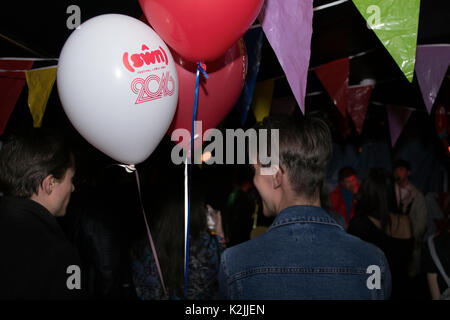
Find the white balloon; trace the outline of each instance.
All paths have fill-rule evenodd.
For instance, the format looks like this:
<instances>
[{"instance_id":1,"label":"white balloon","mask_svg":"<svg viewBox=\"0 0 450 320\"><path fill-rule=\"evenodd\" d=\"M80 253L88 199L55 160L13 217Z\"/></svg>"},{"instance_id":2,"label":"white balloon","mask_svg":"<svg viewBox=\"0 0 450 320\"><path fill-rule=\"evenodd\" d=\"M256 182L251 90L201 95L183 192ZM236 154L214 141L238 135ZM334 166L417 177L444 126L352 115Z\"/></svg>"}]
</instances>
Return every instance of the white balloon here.
<instances>
[{"instance_id":1,"label":"white balloon","mask_svg":"<svg viewBox=\"0 0 450 320\"><path fill-rule=\"evenodd\" d=\"M176 109L178 97L178 78L174 62L169 49L156 33L147 24L128 16L116 14L106 14L88 20L72 33L65 43L59 58L57 77L57 85L60 99L66 114L79 133L94 146L112 158L124 164L136 164L145 160L158 145L170 125Z\"/></svg>"}]
</instances>

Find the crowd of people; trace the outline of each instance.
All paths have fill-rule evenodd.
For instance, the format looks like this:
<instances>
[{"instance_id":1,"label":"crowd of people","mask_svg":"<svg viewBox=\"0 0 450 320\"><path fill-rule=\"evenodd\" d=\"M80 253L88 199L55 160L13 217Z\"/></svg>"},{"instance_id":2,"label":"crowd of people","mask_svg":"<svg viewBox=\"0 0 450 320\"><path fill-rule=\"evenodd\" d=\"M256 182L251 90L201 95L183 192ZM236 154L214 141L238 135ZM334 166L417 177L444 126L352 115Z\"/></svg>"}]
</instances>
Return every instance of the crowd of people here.
<instances>
[{"instance_id":1,"label":"crowd of people","mask_svg":"<svg viewBox=\"0 0 450 320\"><path fill-rule=\"evenodd\" d=\"M142 188L137 188L132 174L113 182L104 177L102 184L88 183L71 197L77 172L76 158L61 136L47 129L34 129L23 135L15 135L6 140L0 151L0 180L2 193L0 215L0 299L134 299L151 300L174 299L204 300L221 299L381 299L442 299L449 296L450 250L450 195L446 193L430 193L425 196L410 182L411 166L406 160L396 159L391 172L383 168L373 168L359 175L352 167L343 167L338 174L338 186L332 191L328 190L327 170L332 154L331 132L325 122L317 118L272 116L257 124L256 129L279 130L279 164L261 164L256 153L254 164L237 167L231 181L218 181L217 176L195 175L190 190L189 236L185 235L185 200L183 174L175 170L150 171L145 173ZM154 249L142 220L142 213L148 218ZM139 202L139 192L149 213L143 212ZM271 174L262 174L262 168L273 167ZM184 252L188 240L189 253Z\"/></svg>"}]
</instances>

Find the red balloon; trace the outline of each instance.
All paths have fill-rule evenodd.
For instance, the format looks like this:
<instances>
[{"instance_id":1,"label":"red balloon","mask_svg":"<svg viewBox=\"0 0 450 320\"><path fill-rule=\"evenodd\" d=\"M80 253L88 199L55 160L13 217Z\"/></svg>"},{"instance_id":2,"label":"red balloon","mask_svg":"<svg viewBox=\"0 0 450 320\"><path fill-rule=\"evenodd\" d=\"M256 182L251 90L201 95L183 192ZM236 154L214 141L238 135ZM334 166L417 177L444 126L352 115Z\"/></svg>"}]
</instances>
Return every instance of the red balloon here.
<instances>
[{"instance_id":1,"label":"red balloon","mask_svg":"<svg viewBox=\"0 0 450 320\"><path fill-rule=\"evenodd\" d=\"M207 80L200 71L200 77L198 101L196 121L202 121L202 136L207 129L214 128L222 121L231 110L238 99L242 90L245 80L247 69L247 55L244 40L240 39L220 58L212 62L206 63ZM196 64L186 60L171 50L178 76L179 91L177 110L168 131L169 136L176 129L183 128L191 132L193 111L195 95L196 71ZM185 147L190 144L190 141L182 141L181 146ZM197 148L201 139L196 139L194 146ZM197 128L193 131L197 134Z\"/></svg>"},{"instance_id":2,"label":"red balloon","mask_svg":"<svg viewBox=\"0 0 450 320\"><path fill-rule=\"evenodd\" d=\"M153 28L164 41L180 55L186 59L195 62L215 61L228 49L241 38L255 20L261 9L264 0L138 0L147 19Z\"/></svg>"}]
</instances>

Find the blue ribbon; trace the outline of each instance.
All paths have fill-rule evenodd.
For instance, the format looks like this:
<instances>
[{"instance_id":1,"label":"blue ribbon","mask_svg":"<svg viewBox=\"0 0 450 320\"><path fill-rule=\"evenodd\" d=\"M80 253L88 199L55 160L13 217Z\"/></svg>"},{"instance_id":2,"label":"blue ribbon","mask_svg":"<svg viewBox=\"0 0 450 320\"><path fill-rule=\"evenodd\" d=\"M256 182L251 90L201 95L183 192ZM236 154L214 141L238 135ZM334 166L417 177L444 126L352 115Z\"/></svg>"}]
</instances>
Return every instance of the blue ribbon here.
<instances>
[{"instance_id":1,"label":"blue ribbon","mask_svg":"<svg viewBox=\"0 0 450 320\"><path fill-rule=\"evenodd\" d=\"M185 271L184 294L184 298L187 299L187 283L188 275L189 253L189 234L190 222L191 200L191 188L192 174L192 170L194 159L194 130L197 111L198 99L199 84L200 70L207 80L208 76L202 65L201 61L197 64L196 77L195 95L194 104L192 121L191 132L191 144L190 148L191 150L190 157L191 159L189 179L188 210L187 228L186 251Z\"/></svg>"}]
</instances>

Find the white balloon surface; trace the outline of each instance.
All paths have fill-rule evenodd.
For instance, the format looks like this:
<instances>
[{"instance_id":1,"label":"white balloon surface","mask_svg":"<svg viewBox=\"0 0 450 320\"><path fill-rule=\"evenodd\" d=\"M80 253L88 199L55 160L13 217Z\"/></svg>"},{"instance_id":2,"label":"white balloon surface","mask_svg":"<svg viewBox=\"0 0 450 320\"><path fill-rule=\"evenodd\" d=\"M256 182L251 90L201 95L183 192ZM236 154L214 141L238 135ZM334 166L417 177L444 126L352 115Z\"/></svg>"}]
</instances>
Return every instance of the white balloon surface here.
<instances>
[{"instance_id":1,"label":"white balloon surface","mask_svg":"<svg viewBox=\"0 0 450 320\"><path fill-rule=\"evenodd\" d=\"M134 18L118 14L106 14L88 20L72 33L65 43L59 58L57 77L57 84L59 96L64 109L71 122L81 135L94 146L112 158L124 164L136 164L145 160L155 149L167 131L176 110L178 97L178 79L174 61L168 48L160 38L149 26Z\"/></svg>"}]
</instances>

